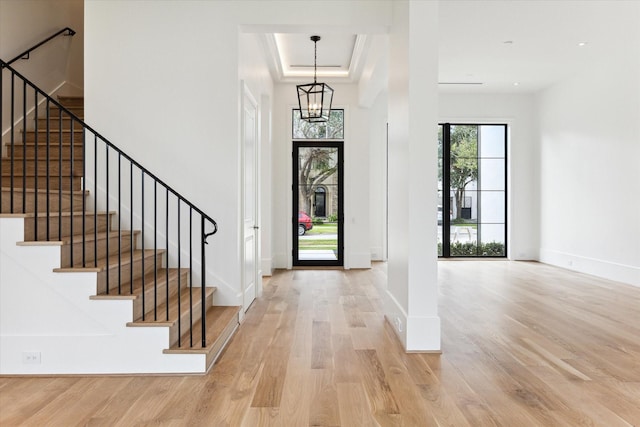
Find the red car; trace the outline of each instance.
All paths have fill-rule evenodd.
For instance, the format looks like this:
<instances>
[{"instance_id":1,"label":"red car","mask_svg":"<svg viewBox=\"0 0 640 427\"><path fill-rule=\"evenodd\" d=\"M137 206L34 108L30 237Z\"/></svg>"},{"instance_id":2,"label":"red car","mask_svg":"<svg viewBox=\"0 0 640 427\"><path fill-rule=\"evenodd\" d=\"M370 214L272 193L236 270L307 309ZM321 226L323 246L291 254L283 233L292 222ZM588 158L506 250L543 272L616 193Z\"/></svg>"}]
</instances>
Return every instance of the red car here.
<instances>
[{"instance_id":1,"label":"red car","mask_svg":"<svg viewBox=\"0 0 640 427\"><path fill-rule=\"evenodd\" d=\"M312 229L313 228L312 219L305 213L301 211L300 210L298 217L298 235L300 236L304 235L307 231Z\"/></svg>"}]
</instances>

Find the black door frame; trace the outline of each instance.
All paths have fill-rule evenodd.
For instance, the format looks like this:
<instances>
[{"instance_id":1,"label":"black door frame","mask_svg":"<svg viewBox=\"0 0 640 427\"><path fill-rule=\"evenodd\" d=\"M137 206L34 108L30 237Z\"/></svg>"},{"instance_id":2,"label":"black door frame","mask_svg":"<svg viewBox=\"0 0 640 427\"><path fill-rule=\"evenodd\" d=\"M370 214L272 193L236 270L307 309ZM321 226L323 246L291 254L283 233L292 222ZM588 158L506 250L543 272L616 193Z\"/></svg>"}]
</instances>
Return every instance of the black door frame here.
<instances>
[{"instance_id":1,"label":"black door frame","mask_svg":"<svg viewBox=\"0 0 640 427\"><path fill-rule=\"evenodd\" d=\"M344 146L343 141L300 141L294 140L292 154L292 191L293 195L292 212L292 235L293 243L292 255L292 266L344 266L344 179L344 160L343 162ZM298 174L298 166L299 148L303 147L336 148L338 156L337 161L338 165L338 181L337 185L338 197L337 242L337 249L338 251L336 260L299 260L299 251L298 220L299 193L298 188L299 183Z\"/></svg>"}]
</instances>

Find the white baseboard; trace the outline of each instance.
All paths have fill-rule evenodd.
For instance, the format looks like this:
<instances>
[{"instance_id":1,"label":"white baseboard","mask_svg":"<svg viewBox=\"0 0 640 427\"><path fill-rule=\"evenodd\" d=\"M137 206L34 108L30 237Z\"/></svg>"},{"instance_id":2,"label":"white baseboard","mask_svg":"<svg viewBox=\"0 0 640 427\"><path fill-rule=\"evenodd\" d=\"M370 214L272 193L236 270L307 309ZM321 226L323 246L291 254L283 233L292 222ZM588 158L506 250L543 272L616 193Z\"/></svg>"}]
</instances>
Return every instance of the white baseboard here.
<instances>
[{"instance_id":1,"label":"white baseboard","mask_svg":"<svg viewBox=\"0 0 640 427\"><path fill-rule=\"evenodd\" d=\"M385 317L392 327L407 352L432 352L437 353L441 352L441 339L440 318L437 316L408 316L406 312L391 293L387 292L384 293Z\"/></svg>"},{"instance_id":2,"label":"white baseboard","mask_svg":"<svg viewBox=\"0 0 640 427\"><path fill-rule=\"evenodd\" d=\"M273 266L273 262L271 258L262 258L261 263L262 276L270 276L272 275L274 270Z\"/></svg>"},{"instance_id":3,"label":"white baseboard","mask_svg":"<svg viewBox=\"0 0 640 427\"><path fill-rule=\"evenodd\" d=\"M563 252L547 249L540 249L540 261L544 263L575 271L596 276L610 280L616 281L640 287L640 267L616 263L604 260L591 258Z\"/></svg>"},{"instance_id":4,"label":"white baseboard","mask_svg":"<svg viewBox=\"0 0 640 427\"><path fill-rule=\"evenodd\" d=\"M366 269L371 268L371 253L350 253L348 257L349 262L347 267L351 269Z\"/></svg>"}]
</instances>

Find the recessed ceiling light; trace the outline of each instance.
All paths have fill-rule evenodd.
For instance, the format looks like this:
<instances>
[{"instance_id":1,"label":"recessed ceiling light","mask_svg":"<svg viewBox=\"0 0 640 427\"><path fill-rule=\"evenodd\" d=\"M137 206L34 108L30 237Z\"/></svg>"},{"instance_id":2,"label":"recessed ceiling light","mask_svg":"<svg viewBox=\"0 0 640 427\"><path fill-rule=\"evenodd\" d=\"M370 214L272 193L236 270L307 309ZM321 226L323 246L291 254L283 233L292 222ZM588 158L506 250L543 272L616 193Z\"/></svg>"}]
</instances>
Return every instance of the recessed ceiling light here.
<instances>
[{"instance_id":1,"label":"recessed ceiling light","mask_svg":"<svg viewBox=\"0 0 640 427\"><path fill-rule=\"evenodd\" d=\"M586 46L588 43L589 42L579 42L578 45L580 47Z\"/></svg>"},{"instance_id":2,"label":"recessed ceiling light","mask_svg":"<svg viewBox=\"0 0 640 427\"><path fill-rule=\"evenodd\" d=\"M514 82L513 85L515 86L519 86L520 83L518 82Z\"/></svg>"}]
</instances>

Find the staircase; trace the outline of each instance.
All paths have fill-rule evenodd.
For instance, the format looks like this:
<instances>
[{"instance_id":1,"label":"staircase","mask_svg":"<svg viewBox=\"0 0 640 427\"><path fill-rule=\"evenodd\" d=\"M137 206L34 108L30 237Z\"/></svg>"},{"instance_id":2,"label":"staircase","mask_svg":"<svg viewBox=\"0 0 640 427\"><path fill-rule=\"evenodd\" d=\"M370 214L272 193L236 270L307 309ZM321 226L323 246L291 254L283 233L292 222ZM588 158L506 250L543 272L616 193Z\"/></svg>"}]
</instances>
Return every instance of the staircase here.
<instances>
[{"instance_id":1,"label":"staircase","mask_svg":"<svg viewBox=\"0 0 640 427\"><path fill-rule=\"evenodd\" d=\"M27 124L16 127L10 140L5 137L0 168L1 190L1 218L21 218L24 223L22 240L15 243L24 251L44 247L59 251L59 265L51 271L57 281L76 281L76 277L89 277L93 291L86 302L87 310L111 304L118 311L125 302L131 309L130 319L114 328L127 328L126 334L138 336L159 334L166 343L159 358L170 359L161 372L207 372L237 328L239 307L215 305L216 288L197 283L208 280L204 257L205 251L204 240L216 231L210 232L209 218L144 168L138 170L139 165L83 123L83 99L78 97L59 97L57 102L40 99L34 87L36 108L30 114L23 105ZM198 356L195 370L179 367L181 361L189 359L190 355ZM43 369L26 373L56 373L60 370L47 371L42 361ZM97 313L96 324L108 321ZM74 292L71 285L67 291L62 284L62 292ZM62 296L72 301L78 296ZM132 357L141 352L132 350Z\"/></svg>"}]
</instances>

